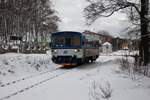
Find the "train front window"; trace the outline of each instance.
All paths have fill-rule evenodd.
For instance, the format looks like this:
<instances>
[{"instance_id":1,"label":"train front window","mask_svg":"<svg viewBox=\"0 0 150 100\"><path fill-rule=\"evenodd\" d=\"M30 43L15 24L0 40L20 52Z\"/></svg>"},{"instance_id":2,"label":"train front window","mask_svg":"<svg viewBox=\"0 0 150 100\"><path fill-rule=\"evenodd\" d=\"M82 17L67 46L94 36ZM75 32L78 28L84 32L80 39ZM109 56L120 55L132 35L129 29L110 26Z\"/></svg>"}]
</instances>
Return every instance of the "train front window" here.
<instances>
[{"instance_id":1,"label":"train front window","mask_svg":"<svg viewBox=\"0 0 150 100\"><path fill-rule=\"evenodd\" d=\"M64 37L53 37L52 40L52 46L54 46L59 47L64 45L65 43L64 39L65 41Z\"/></svg>"},{"instance_id":2,"label":"train front window","mask_svg":"<svg viewBox=\"0 0 150 100\"><path fill-rule=\"evenodd\" d=\"M71 44L75 46L79 46L81 42L80 37L75 37L71 39Z\"/></svg>"},{"instance_id":3,"label":"train front window","mask_svg":"<svg viewBox=\"0 0 150 100\"><path fill-rule=\"evenodd\" d=\"M65 41L65 45L67 46L71 46L72 45L71 40L73 39L69 38L66 38Z\"/></svg>"},{"instance_id":4,"label":"train front window","mask_svg":"<svg viewBox=\"0 0 150 100\"><path fill-rule=\"evenodd\" d=\"M79 36L71 37L64 37L56 36L58 37L53 37L52 40L52 46L59 47L63 47L76 46L80 46L81 41Z\"/></svg>"}]
</instances>

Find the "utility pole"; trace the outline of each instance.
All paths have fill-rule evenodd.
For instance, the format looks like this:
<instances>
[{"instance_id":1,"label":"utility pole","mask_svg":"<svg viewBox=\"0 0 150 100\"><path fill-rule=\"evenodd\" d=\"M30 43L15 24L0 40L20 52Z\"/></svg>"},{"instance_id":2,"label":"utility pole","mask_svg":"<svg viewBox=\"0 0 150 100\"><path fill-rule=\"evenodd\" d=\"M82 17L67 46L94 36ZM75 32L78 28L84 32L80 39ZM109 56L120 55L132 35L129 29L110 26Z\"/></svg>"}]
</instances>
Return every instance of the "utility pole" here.
<instances>
[{"instance_id":1,"label":"utility pole","mask_svg":"<svg viewBox=\"0 0 150 100\"><path fill-rule=\"evenodd\" d=\"M140 16L141 20L140 18L141 26L141 40L140 53L142 65L144 65L144 66L148 64L149 62L149 40L150 42L149 38L148 33L149 35L148 29L149 25L148 18L148 13L149 9L148 4L149 6L149 0L141 0L141 12Z\"/></svg>"}]
</instances>

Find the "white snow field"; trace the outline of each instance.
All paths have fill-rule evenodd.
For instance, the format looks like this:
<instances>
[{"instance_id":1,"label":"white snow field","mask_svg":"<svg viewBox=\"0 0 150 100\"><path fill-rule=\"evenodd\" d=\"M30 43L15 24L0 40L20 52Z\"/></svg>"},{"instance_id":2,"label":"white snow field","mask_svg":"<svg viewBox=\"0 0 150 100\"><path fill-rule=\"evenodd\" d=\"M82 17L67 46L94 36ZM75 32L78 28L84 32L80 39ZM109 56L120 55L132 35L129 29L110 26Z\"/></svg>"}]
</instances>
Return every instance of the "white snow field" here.
<instances>
[{"instance_id":1,"label":"white snow field","mask_svg":"<svg viewBox=\"0 0 150 100\"><path fill-rule=\"evenodd\" d=\"M127 72L124 72L120 70L117 60L124 51L118 51L111 53L113 54L100 56L95 63L86 64L75 68L67 69L56 69L61 66L52 63L50 59L51 56L50 53L46 54L32 54L28 55L22 54L8 54L0 55L0 72L1 70L0 78L1 82L0 87L0 100L97 100L93 98L93 82L98 83L95 87L96 93L98 93L98 100L106 100L108 99L101 96L103 95L101 91L96 88L99 87L103 87L107 90L107 86L106 82L110 84L111 95L108 100L150 100L150 78L144 76L139 74L132 75ZM35 65L40 66L37 71ZM12 68L13 72L7 70Z\"/></svg>"},{"instance_id":2,"label":"white snow field","mask_svg":"<svg viewBox=\"0 0 150 100\"><path fill-rule=\"evenodd\" d=\"M51 70L55 70L56 69L56 65L51 62L51 56L49 52L46 54L21 54L13 53L1 54L0 57L0 84L8 82L16 79L28 77L32 75L34 75Z\"/></svg>"}]
</instances>

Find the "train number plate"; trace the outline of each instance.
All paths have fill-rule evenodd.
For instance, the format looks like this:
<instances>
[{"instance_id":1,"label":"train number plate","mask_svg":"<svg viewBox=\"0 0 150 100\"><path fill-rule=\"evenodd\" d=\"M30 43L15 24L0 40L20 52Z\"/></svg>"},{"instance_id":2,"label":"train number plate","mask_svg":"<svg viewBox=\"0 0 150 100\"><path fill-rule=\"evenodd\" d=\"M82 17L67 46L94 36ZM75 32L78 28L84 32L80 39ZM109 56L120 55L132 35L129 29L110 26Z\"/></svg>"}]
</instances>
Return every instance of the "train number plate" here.
<instances>
[{"instance_id":1,"label":"train number plate","mask_svg":"<svg viewBox=\"0 0 150 100\"><path fill-rule=\"evenodd\" d=\"M65 54L66 54L69 52L67 51L62 52Z\"/></svg>"}]
</instances>

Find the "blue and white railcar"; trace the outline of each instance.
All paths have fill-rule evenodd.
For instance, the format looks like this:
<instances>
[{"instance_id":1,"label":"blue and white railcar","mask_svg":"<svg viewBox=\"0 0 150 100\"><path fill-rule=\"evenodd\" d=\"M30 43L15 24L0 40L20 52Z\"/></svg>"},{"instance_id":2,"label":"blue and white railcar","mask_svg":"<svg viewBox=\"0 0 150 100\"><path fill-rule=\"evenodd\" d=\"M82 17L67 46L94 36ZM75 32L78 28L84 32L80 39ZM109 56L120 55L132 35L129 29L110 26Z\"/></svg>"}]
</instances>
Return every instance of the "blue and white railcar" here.
<instances>
[{"instance_id":1,"label":"blue and white railcar","mask_svg":"<svg viewBox=\"0 0 150 100\"><path fill-rule=\"evenodd\" d=\"M99 54L99 40L98 35L94 34L95 33L86 32L80 33L82 32L65 31L60 32L52 33L51 38L51 44L52 60L54 63L64 65L76 65L91 62L95 61L98 58Z\"/></svg>"}]
</instances>

